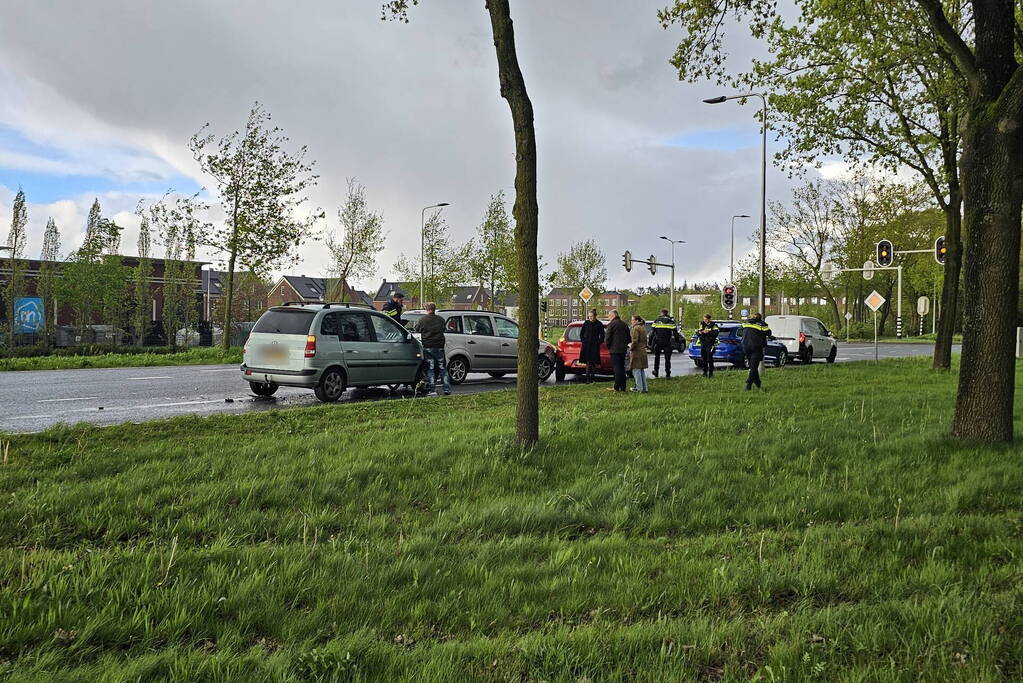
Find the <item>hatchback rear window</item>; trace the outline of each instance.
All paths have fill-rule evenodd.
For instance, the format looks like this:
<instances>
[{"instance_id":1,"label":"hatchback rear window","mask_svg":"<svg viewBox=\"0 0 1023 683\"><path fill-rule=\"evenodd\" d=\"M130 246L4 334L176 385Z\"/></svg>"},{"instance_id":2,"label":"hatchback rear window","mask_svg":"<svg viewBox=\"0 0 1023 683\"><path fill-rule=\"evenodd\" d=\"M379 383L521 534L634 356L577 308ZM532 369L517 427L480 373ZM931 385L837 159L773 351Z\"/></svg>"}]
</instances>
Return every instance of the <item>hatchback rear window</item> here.
<instances>
[{"instance_id":1,"label":"hatchback rear window","mask_svg":"<svg viewBox=\"0 0 1023 683\"><path fill-rule=\"evenodd\" d=\"M308 335L315 313L302 309L274 309L263 314L252 329L252 333L261 333L299 335Z\"/></svg>"},{"instance_id":2,"label":"hatchback rear window","mask_svg":"<svg viewBox=\"0 0 1023 683\"><path fill-rule=\"evenodd\" d=\"M577 342L581 340L581 326L574 326L566 328L565 337L567 341Z\"/></svg>"}]
</instances>

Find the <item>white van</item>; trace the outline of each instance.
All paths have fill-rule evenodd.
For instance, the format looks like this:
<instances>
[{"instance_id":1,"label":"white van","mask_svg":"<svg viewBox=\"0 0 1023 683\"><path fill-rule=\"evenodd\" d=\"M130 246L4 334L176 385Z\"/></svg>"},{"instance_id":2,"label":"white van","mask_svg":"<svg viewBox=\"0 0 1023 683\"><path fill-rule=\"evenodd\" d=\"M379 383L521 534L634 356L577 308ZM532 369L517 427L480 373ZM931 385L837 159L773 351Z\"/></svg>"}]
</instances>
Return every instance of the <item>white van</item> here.
<instances>
[{"instance_id":1,"label":"white van","mask_svg":"<svg viewBox=\"0 0 1023 683\"><path fill-rule=\"evenodd\" d=\"M807 316L774 315L766 317L765 321L770 328L775 340L785 345L790 358L798 360L802 363L810 363L815 358L824 358L829 363L833 363L837 357L837 342L823 323L818 319Z\"/></svg>"}]
</instances>

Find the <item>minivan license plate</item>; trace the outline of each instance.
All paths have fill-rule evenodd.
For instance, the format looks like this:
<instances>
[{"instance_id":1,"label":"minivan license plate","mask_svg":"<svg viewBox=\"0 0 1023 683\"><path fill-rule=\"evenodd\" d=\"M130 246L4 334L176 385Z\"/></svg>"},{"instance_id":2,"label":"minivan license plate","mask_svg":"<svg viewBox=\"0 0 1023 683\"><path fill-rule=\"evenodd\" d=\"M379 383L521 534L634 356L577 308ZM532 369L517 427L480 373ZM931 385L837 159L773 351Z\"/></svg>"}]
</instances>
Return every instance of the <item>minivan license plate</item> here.
<instances>
[{"instance_id":1,"label":"minivan license plate","mask_svg":"<svg viewBox=\"0 0 1023 683\"><path fill-rule=\"evenodd\" d=\"M285 360L287 355L285 349L273 348L265 349L263 353L264 358L268 361L281 361Z\"/></svg>"}]
</instances>

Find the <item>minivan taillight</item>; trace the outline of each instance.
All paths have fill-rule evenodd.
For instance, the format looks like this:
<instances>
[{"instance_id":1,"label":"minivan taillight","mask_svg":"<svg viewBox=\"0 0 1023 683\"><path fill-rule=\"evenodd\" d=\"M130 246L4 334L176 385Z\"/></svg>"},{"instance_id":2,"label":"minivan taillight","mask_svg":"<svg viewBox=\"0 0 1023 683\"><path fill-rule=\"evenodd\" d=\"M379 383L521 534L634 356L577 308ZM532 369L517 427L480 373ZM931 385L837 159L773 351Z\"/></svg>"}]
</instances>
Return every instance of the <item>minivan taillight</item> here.
<instances>
[{"instance_id":1,"label":"minivan taillight","mask_svg":"<svg viewBox=\"0 0 1023 683\"><path fill-rule=\"evenodd\" d=\"M308 335L307 338L304 353L304 358L313 358L316 353L316 337L313 335Z\"/></svg>"}]
</instances>

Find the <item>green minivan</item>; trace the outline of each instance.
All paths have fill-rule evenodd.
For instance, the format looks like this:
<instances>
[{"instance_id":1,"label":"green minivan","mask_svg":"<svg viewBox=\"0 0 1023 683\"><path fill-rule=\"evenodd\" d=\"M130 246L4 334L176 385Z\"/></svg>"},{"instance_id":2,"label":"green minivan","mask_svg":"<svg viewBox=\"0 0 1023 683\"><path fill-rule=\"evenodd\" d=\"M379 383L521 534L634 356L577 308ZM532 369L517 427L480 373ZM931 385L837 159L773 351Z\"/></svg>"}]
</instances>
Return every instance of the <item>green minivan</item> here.
<instances>
[{"instance_id":1,"label":"green minivan","mask_svg":"<svg viewBox=\"0 0 1023 683\"><path fill-rule=\"evenodd\" d=\"M298 302L274 307L263 314L255 324L245 345L241 372L254 394L271 397L281 385L313 389L318 399L325 402L336 402L349 387L389 386L393 392L403 386L415 389L423 375L423 352L421 344L411 333L389 317L367 306L343 303L310 304Z\"/></svg>"}]
</instances>

